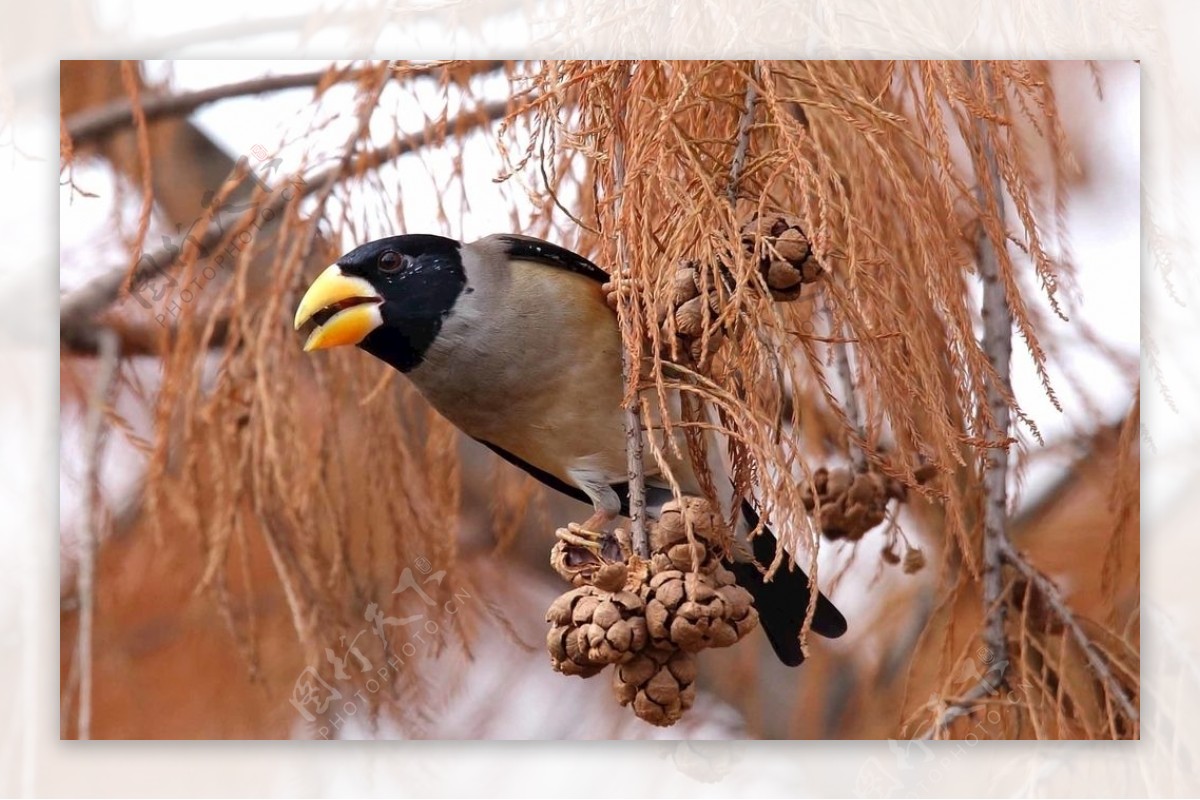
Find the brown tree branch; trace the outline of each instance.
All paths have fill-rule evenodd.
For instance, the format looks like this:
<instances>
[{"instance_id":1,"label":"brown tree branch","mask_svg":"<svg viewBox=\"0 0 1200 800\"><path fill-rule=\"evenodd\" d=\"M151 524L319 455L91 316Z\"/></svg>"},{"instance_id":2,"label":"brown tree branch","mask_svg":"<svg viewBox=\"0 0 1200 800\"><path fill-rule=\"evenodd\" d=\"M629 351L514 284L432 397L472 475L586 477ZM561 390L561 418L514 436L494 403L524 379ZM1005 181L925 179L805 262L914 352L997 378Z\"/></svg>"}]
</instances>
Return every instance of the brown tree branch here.
<instances>
[{"instance_id":1,"label":"brown tree branch","mask_svg":"<svg viewBox=\"0 0 1200 800\"><path fill-rule=\"evenodd\" d=\"M249 229L259 216L279 215L287 205L321 189L330 181L338 181L376 167L433 143L437 134L426 130L358 154L346 164L340 162L307 176L295 175L283 183L297 188L289 197L285 191L273 191L266 201L242 213L222 214L194 243L194 248L204 253L217 247L230 236ZM60 336L62 349L85 354L96 353L99 348L99 331L95 318L117 300L130 268L120 265L108 269L79 288L62 297L60 307ZM463 112L445 126L459 136L503 118L510 113L508 100L492 102L479 108ZM130 279L130 289L136 289L165 270L174 268L187 247L162 249L139 260ZM529 106L524 105L511 110L515 115Z\"/></svg>"},{"instance_id":2,"label":"brown tree branch","mask_svg":"<svg viewBox=\"0 0 1200 800\"><path fill-rule=\"evenodd\" d=\"M634 396L625 408L624 421L626 444L631 541L636 554L645 559L651 557L645 518L645 481L643 457L643 426L638 399L639 365L634 361L628 345L622 349L622 376L626 386L634 385ZM623 114L618 113L614 149L613 172L615 185L614 216L617 226L618 280L629 280L631 262L627 238L622 231L622 209L626 178L624 132L620 125ZM618 305L623 321L633 320L632 292L618 292ZM623 104L629 88L628 65L626 64L621 96ZM628 341L637 341L637 330Z\"/></svg>"},{"instance_id":3,"label":"brown tree branch","mask_svg":"<svg viewBox=\"0 0 1200 800\"><path fill-rule=\"evenodd\" d=\"M119 320L114 320L108 324L94 324L92 330L70 342L62 341L63 352L75 356L92 357L101 355L101 331L110 331L117 339L122 359L137 356L162 356L173 348L175 342L186 332L193 338L201 334L207 323L195 319L190 330L176 325L165 327L147 324L127 324ZM224 317L215 321L208 343L209 348L218 348L224 345L228 339L230 318Z\"/></svg>"},{"instance_id":4,"label":"brown tree branch","mask_svg":"<svg viewBox=\"0 0 1200 800\"><path fill-rule=\"evenodd\" d=\"M1025 559L1012 544L1007 506L1008 448L1012 395L1010 371L1013 319L995 243L981 224L977 240L979 276L983 284L981 312L983 328L982 345L998 380L987 384L987 403L993 426L986 439L998 443L989 447L983 480L985 493L983 555L983 608L985 623L983 639L988 652L990 667L980 680L953 702L938 717L923 738L935 738L955 720L972 712L981 700L994 693L1002 686L1010 669L1006 619L1009 604L1003 571L1007 565L1021 574L1063 624L1072 639L1080 647L1090 669L1127 719L1136 724L1140 716L1122 685L1091 640L1053 582ZM981 214L990 203L999 219L999 228L1003 233L1005 212L1002 178L985 119L976 119L976 123L985 175L979 175L976 192ZM984 72L978 77L989 99L993 89L989 72ZM967 61L968 76L975 76L974 65Z\"/></svg>"},{"instance_id":5,"label":"brown tree branch","mask_svg":"<svg viewBox=\"0 0 1200 800\"><path fill-rule=\"evenodd\" d=\"M983 329L982 345L998 380L987 383L986 397L992 423L989 438L1000 444L988 449L983 479L985 495L983 546L983 590L982 605L987 619L983 642L990 652L992 668L998 671L998 680L1003 679L1008 669L1008 646L1005 628L1007 605L1002 596L1004 592L1002 565L1004 553L1011 548L1008 531L1007 487L1009 459L1008 446L1010 424L1011 366L1013 318L1001 272L999 253L984 226L980 226L977 242L979 274L983 284L981 312ZM1002 180L995 151L988 136L988 126L986 120L978 119L976 125L981 141L988 182L978 181L977 191L981 210L987 201L993 206L1002 230L1005 226L1005 211ZM983 75L984 84L990 94L991 82L986 71ZM988 185L991 190L991 198L985 196Z\"/></svg>"},{"instance_id":6,"label":"brown tree branch","mask_svg":"<svg viewBox=\"0 0 1200 800\"><path fill-rule=\"evenodd\" d=\"M750 133L757 104L757 82L761 76L757 60L753 65L751 78L747 80L742 113L740 119L737 140L732 160L727 195L731 205L736 205L738 186L744 169L749 147Z\"/></svg>"},{"instance_id":7,"label":"brown tree branch","mask_svg":"<svg viewBox=\"0 0 1200 800\"><path fill-rule=\"evenodd\" d=\"M328 68L299 74L267 76L230 84L177 94L144 98L142 104L146 120L151 121L165 117L186 115L203 106L225 99L303 88L314 88L320 85L356 81L375 70L363 68L344 69ZM98 107L79 112L66 121L66 130L75 147L94 142L133 124L133 106L129 99L121 99ZM396 75L401 78L418 77L442 77L446 72L444 66L436 64L416 68ZM505 62L501 61L472 62L471 76L501 69Z\"/></svg>"},{"instance_id":8,"label":"brown tree branch","mask_svg":"<svg viewBox=\"0 0 1200 800\"><path fill-rule=\"evenodd\" d=\"M931 740L944 731L959 718L972 714L979 706L981 701L994 694L998 689L1000 685L999 681L991 682L986 674L973 686L940 712L935 721L918 739L925 740Z\"/></svg>"}]
</instances>

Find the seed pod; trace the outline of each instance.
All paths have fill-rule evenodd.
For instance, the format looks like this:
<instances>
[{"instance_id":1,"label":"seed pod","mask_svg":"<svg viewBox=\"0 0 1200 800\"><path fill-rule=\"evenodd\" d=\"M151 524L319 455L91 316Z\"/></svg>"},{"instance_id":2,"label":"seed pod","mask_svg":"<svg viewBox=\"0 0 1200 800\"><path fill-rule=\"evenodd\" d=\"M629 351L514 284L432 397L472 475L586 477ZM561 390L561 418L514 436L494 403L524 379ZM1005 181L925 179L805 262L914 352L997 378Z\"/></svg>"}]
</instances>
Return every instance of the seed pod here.
<instances>
[{"instance_id":1,"label":"seed pod","mask_svg":"<svg viewBox=\"0 0 1200 800\"><path fill-rule=\"evenodd\" d=\"M683 571L692 571L694 563L700 565L701 571L709 571L709 565L716 563L716 556L728 550L730 536L720 515L715 512L709 502L701 498L684 497L682 503L672 500L663 506L658 524L653 527L650 536L650 545L653 552L667 557L673 568ZM689 521L691 525L691 537L688 533Z\"/></svg>"},{"instance_id":2,"label":"seed pod","mask_svg":"<svg viewBox=\"0 0 1200 800\"><path fill-rule=\"evenodd\" d=\"M826 270L814 257L810 256L803 261L800 266L801 274L803 283L814 283L822 279L826 275Z\"/></svg>"},{"instance_id":3,"label":"seed pod","mask_svg":"<svg viewBox=\"0 0 1200 800\"><path fill-rule=\"evenodd\" d=\"M551 626L547 636L547 649L550 655L552 668L565 675L587 678L596 675L603 669L604 664L595 664L588 661L585 648L580 646L579 641L580 632L578 628L560 625Z\"/></svg>"},{"instance_id":4,"label":"seed pod","mask_svg":"<svg viewBox=\"0 0 1200 800\"><path fill-rule=\"evenodd\" d=\"M680 306L699 295L699 290L697 284L697 271L696 266L686 263L677 269L672 282L671 304L675 307Z\"/></svg>"},{"instance_id":5,"label":"seed pod","mask_svg":"<svg viewBox=\"0 0 1200 800\"><path fill-rule=\"evenodd\" d=\"M641 718L655 725L672 725L694 703L696 666L693 654L704 648L730 646L746 635L759 621L750 593L736 584L734 575L722 565L723 554L728 552L730 534L721 515L703 498L687 497L664 504L660 517L648 530L652 552L649 561L634 555L627 531L614 531L612 554L607 548L599 554L561 539L552 552L552 565L576 586L555 600L546 614L550 626L546 641L552 667L563 674L589 677L614 664L613 685L618 700ZM613 560L618 550L623 562Z\"/></svg>"},{"instance_id":6,"label":"seed pod","mask_svg":"<svg viewBox=\"0 0 1200 800\"><path fill-rule=\"evenodd\" d=\"M752 213L742 227L742 242L747 254L757 254L761 274L773 298L778 301L794 300L800 296L803 285L820 279L825 271L814 257L810 242L799 219L795 216L770 211L760 217Z\"/></svg>"},{"instance_id":7,"label":"seed pod","mask_svg":"<svg viewBox=\"0 0 1200 800\"><path fill-rule=\"evenodd\" d=\"M733 644L757 625L757 615L748 592L736 584L731 573L720 567L710 574L690 573L669 569L652 576L644 591L646 627L652 644L658 647L676 647L686 652L695 652L708 647L725 647Z\"/></svg>"},{"instance_id":8,"label":"seed pod","mask_svg":"<svg viewBox=\"0 0 1200 800\"><path fill-rule=\"evenodd\" d=\"M926 563L926 557L921 549L913 547L906 550L903 562L903 571L907 574L913 574L923 569Z\"/></svg>"},{"instance_id":9,"label":"seed pod","mask_svg":"<svg viewBox=\"0 0 1200 800\"><path fill-rule=\"evenodd\" d=\"M769 212L761 216L754 212L747 217L742 227L743 240L756 238L775 237L780 235L790 227L787 216L777 212Z\"/></svg>"},{"instance_id":10,"label":"seed pod","mask_svg":"<svg viewBox=\"0 0 1200 800\"><path fill-rule=\"evenodd\" d=\"M602 564L599 558L591 551L586 548L571 544L559 539L551 550L550 561L553 568L564 580L576 587L591 583L593 577Z\"/></svg>"},{"instance_id":11,"label":"seed pod","mask_svg":"<svg viewBox=\"0 0 1200 800\"><path fill-rule=\"evenodd\" d=\"M800 269L788 262L780 260L772 260L768 267L766 279L767 284L774 294L799 293L803 282L803 275Z\"/></svg>"},{"instance_id":12,"label":"seed pod","mask_svg":"<svg viewBox=\"0 0 1200 800\"><path fill-rule=\"evenodd\" d=\"M859 473L844 467L829 469L822 467L813 473L813 487L807 486L802 487L802 497L805 507L812 513L818 513L817 522L827 539L836 540L844 538L855 541L885 520L887 504L890 499L903 495L897 489L898 483L874 471Z\"/></svg>"},{"instance_id":13,"label":"seed pod","mask_svg":"<svg viewBox=\"0 0 1200 800\"><path fill-rule=\"evenodd\" d=\"M776 239L774 244L775 250L781 259L792 264L801 264L811 253L810 245L806 236L798 228L792 228L787 230Z\"/></svg>"},{"instance_id":14,"label":"seed pod","mask_svg":"<svg viewBox=\"0 0 1200 800\"><path fill-rule=\"evenodd\" d=\"M625 563L606 563L597 569L591 580L592 584L598 589L610 592L619 592L624 588L628 578L629 571Z\"/></svg>"},{"instance_id":15,"label":"seed pod","mask_svg":"<svg viewBox=\"0 0 1200 800\"><path fill-rule=\"evenodd\" d=\"M645 721L658 726L670 726L679 720L684 712L693 705L695 697L696 664L692 654L676 651L650 648L615 669L613 675L613 689L620 705L631 705L636 715Z\"/></svg>"},{"instance_id":16,"label":"seed pod","mask_svg":"<svg viewBox=\"0 0 1200 800\"><path fill-rule=\"evenodd\" d=\"M853 475L850 469L843 467L838 467L828 472L828 478L826 492L831 496L840 496L845 494L849 489L853 481Z\"/></svg>"},{"instance_id":17,"label":"seed pod","mask_svg":"<svg viewBox=\"0 0 1200 800\"><path fill-rule=\"evenodd\" d=\"M697 337L702 333L704 324L703 300L697 297L689 300L681 305L675 312L675 320L676 330L679 335L691 338Z\"/></svg>"},{"instance_id":18,"label":"seed pod","mask_svg":"<svg viewBox=\"0 0 1200 800\"><path fill-rule=\"evenodd\" d=\"M586 584L562 595L551 605L546 618L553 625L546 639L553 669L565 674L589 677L606 665L626 661L645 646L647 638L643 613L645 604L637 593L625 591L610 592Z\"/></svg>"}]
</instances>

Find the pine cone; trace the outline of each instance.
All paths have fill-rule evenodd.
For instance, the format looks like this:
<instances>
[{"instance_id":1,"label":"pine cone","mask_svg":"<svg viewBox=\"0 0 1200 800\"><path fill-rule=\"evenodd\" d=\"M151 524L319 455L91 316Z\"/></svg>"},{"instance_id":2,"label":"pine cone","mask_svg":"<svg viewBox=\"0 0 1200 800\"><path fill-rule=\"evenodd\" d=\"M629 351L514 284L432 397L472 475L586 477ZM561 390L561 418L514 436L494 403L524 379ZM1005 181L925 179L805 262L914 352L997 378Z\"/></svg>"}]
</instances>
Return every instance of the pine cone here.
<instances>
[{"instance_id":1,"label":"pine cone","mask_svg":"<svg viewBox=\"0 0 1200 800\"><path fill-rule=\"evenodd\" d=\"M611 554L615 559L616 553L606 553L604 557L598 556L591 550L567 542L560 539L551 550L550 563L560 576L574 587L593 585L605 590L614 592L622 589L626 581L628 572L625 563L608 558Z\"/></svg>"},{"instance_id":2,"label":"pine cone","mask_svg":"<svg viewBox=\"0 0 1200 800\"><path fill-rule=\"evenodd\" d=\"M716 293L708 290L707 297L701 295L698 265L692 261L682 261L672 280L670 310L659 321L669 354L694 363L701 363L718 349L725 338L725 332L719 328L710 327L705 338L706 318L712 319L719 310ZM677 341L678 347L672 348L672 339Z\"/></svg>"},{"instance_id":3,"label":"pine cone","mask_svg":"<svg viewBox=\"0 0 1200 800\"><path fill-rule=\"evenodd\" d=\"M693 262L683 262L677 269L673 280L672 291L672 306L678 308L699 295L696 266Z\"/></svg>"},{"instance_id":4,"label":"pine cone","mask_svg":"<svg viewBox=\"0 0 1200 800\"><path fill-rule=\"evenodd\" d=\"M831 540L846 539L857 541L868 531L885 521L887 501L897 496L899 484L874 471L859 473L845 467L836 467L831 470L823 467L814 472L813 479L816 490L815 498L809 485L803 488L803 502L810 512L820 509L818 521L824 535Z\"/></svg>"},{"instance_id":5,"label":"pine cone","mask_svg":"<svg viewBox=\"0 0 1200 800\"><path fill-rule=\"evenodd\" d=\"M611 592L587 584L563 594L551 606L545 617L552 625L547 637L547 646L553 669L565 674L589 677L607 665L625 662L643 648L647 640L643 601L638 594L624 590Z\"/></svg>"},{"instance_id":6,"label":"pine cone","mask_svg":"<svg viewBox=\"0 0 1200 800\"><path fill-rule=\"evenodd\" d=\"M660 726L669 726L678 721L684 712L692 706L695 696L696 665L694 655L670 649L648 648L614 669L613 688L619 703L624 706L631 704L636 715L647 722Z\"/></svg>"},{"instance_id":7,"label":"pine cone","mask_svg":"<svg viewBox=\"0 0 1200 800\"><path fill-rule=\"evenodd\" d=\"M703 648L733 645L759 622L750 594L739 586L720 560L729 547L729 534L721 515L703 498L688 497L665 504L659 520L648 530L652 552L649 562L633 554L629 534L619 529L613 532L611 552L607 546L598 554L563 534L551 552L551 563L561 576L576 586L553 602L546 617L551 626L546 639L553 669L564 674L589 677L614 664L613 686L621 705L630 705L640 718L657 725L672 725L693 704L696 666L693 654Z\"/></svg>"},{"instance_id":8,"label":"pine cone","mask_svg":"<svg viewBox=\"0 0 1200 800\"><path fill-rule=\"evenodd\" d=\"M750 594L736 583L732 574L717 562L709 574L686 572L670 568L653 573L644 591L646 628L652 645L663 648L676 647L686 652L696 652L708 647L726 647L734 644L754 628L758 621Z\"/></svg>"},{"instance_id":9,"label":"pine cone","mask_svg":"<svg viewBox=\"0 0 1200 800\"><path fill-rule=\"evenodd\" d=\"M658 523L650 530L649 543L653 554L665 556L674 569L687 572L699 567L700 571L708 572L718 559L718 555L728 549L729 535L721 517L713 511L711 504L703 498L684 497L682 503L672 500L663 506ZM687 526L690 520L693 533L689 539Z\"/></svg>"},{"instance_id":10,"label":"pine cone","mask_svg":"<svg viewBox=\"0 0 1200 800\"><path fill-rule=\"evenodd\" d=\"M748 254L758 254L760 271L774 299L778 301L787 301L799 298L803 284L812 283L820 279L825 271L813 255L810 243L798 218L777 212L770 212L761 216L752 213L742 227L742 242Z\"/></svg>"}]
</instances>

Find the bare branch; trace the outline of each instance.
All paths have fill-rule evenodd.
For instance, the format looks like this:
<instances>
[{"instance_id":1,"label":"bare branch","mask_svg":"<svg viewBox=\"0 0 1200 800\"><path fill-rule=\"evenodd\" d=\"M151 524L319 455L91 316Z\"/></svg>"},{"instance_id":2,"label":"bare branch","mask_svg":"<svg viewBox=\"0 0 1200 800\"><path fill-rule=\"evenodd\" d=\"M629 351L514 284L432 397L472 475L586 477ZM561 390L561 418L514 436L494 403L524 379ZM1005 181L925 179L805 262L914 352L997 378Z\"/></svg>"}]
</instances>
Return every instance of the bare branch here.
<instances>
[{"instance_id":1,"label":"bare branch","mask_svg":"<svg viewBox=\"0 0 1200 800\"><path fill-rule=\"evenodd\" d=\"M978 709L982 701L997 691L1000 685L1000 677L994 682L989 680L988 676L997 670L990 670L970 689L943 710L932 725L921 735L917 738L921 740L931 740L947 729L955 721L960 718L971 714Z\"/></svg>"},{"instance_id":2,"label":"bare branch","mask_svg":"<svg viewBox=\"0 0 1200 800\"><path fill-rule=\"evenodd\" d=\"M142 103L146 121L152 121L166 117L187 115L201 107L221 100L253 95L355 81L374 73L373 69L344 69L329 68L300 74L268 76L185 93L145 98ZM105 138L133 123L133 108L129 99L122 99L104 105L79 112L66 121L66 130L75 147ZM425 77L442 78L446 73L445 66L437 64L417 68L396 74L396 78ZM494 71L503 67L504 61L472 62L472 75Z\"/></svg>"},{"instance_id":3,"label":"bare branch","mask_svg":"<svg viewBox=\"0 0 1200 800\"><path fill-rule=\"evenodd\" d=\"M1003 599L1004 587L1002 564L1004 553L1011 547L1008 532L1007 486L1009 457L1008 451L1011 386L1010 368L1012 345L1013 316L1000 270L1000 257L984 226L980 226L977 243L980 278L982 282L982 345L996 376L996 381L988 383L986 392L988 406L993 426L988 438L999 444L988 449L983 479L985 494L983 545L983 607L986 618L984 644L990 650L991 662L1005 672L1008 667L1008 646L1005 628L1007 604ZM976 122L987 172L987 183L979 179L976 189L981 210L991 204L999 220L1000 227L1004 228L1005 210L1001 176L985 120L979 118ZM982 77L990 95L992 82L986 71ZM991 188L991 198L985 197L986 187Z\"/></svg>"},{"instance_id":4,"label":"bare branch","mask_svg":"<svg viewBox=\"0 0 1200 800\"><path fill-rule=\"evenodd\" d=\"M100 356L102 332L109 331L117 337L118 345L122 358L134 356L161 356L170 351L186 329L177 326L163 327L147 324L143 325L125 324L114 320L111 324L94 323L75 329L76 336L70 342L64 338L60 342L60 349L64 355L85 356ZM230 319L222 318L215 321L208 342L209 349L223 346L228 339ZM194 321L189 332L193 338L199 335L207 325L207 322Z\"/></svg>"},{"instance_id":5,"label":"bare branch","mask_svg":"<svg viewBox=\"0 0 1200 800\"><path fill-rule=\"evenodd\" d=\"M1051 580L1030 564L1012 545L1007 504L1008 446L1011 417L1009 399L1012 395L1010 373L1013 317L1000 267L999 255L984 226L980 226L977 242L979 273L983 285L981 313L983 326L982 345L998 380L987 385L987 401L993 427L986 438L995 443L989 448L983 481L985 493L983 555L983 607L985 620L984 643L989 652L991 669L970 689L948 706L921 738L935 738L954 721L973 712L984 698L994 693L1002 685L1009 670L1009 644L1005 627L1008 607L1003 571L1005 564L1017 570L1039 594L1083 652L1089 667L1126 718L1135 724L1140 717L1129 696ZM986 176L980 176L976 191L980 210L992 206L1003 229L1005 213L1002 179L986 122L981 119L976 121ZM980 79L989 96L992 90L990 75L984 71ZM973 64L967 63L968 74L974 74Z\"/></svg>"},{"instance_id":6,"label":"bare branch","mask_svg":"<svg viewBox=\"0 0 1200 800\"><path fill-rule=\"evenodd\" d=\"M978 683L943 713L924 738L934 738L952 722L970 711L975 702L1003 682L1009 669L1008 644L1005 626L1008 608L1003 576L1005 553L1011 550L1008 531L1007 490L1011 384L1010 369L1013 320L1000 270L1000 258L984 225L980 225L976 243L979 276L983 285L981 312L983 329L981 344L997 379L987 383L986 398L993 426L986 439L997 444L988 448L984 468L983 572L982 607L985 623L983 638L991 667ZM975 119L987 176L977 175L976 192L981 215L990 205L998 216L1000 228L1004 228L1005 210L1001 177L985 119ZM968 75L974 75L974 64L964 62ZM990 94L991 82L985 72L982 78Z\"/></svg>"}]
</instances>

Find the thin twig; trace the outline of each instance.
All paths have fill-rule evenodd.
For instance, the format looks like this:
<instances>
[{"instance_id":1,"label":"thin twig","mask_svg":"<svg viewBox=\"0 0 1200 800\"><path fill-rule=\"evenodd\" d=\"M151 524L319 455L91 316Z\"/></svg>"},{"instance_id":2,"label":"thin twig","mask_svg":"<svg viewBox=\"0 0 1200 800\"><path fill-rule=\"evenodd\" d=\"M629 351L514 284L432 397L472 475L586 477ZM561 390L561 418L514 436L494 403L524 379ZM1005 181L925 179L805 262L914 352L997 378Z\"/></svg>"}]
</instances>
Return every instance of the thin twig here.
<instances>
[{"instance_id":1,"label":"thin twig","mask_svg":"<svg viewBox=\"0 0 1200 800\"><path fill-rule=\"evenodd\" d=\"M171 351L182 336L197 337L209 323L192 321L188 326L174 325L167 327L149 324L125 324L115 320L111 325L95 324L89 334L72 341L60 341L61 353L76 356L96 356L100 354L100 337L94 334L102 327L112 331L117 337L122 358L134 356L161 356ZM208 349L218 349L226 344L229 337L231 318L226 315L212 322L212 330L207 340Z\"/></svg>"},{"instance_id":2,"label":"thin twig","mask_svg":"<svg viewBox=\"0 0 1200 800\"><path fill-rule=\"evenodd\" d=\"M205 105L232 98L354 81L375 71L368 68L346 69L340 70L328 68L299 74L267 76L195 91L163 96L145 98L142 103L146 120L151 121L166 117L186 115ZM101 106L87 109L71 116L65 123L67 131L74 145L78 146L104 138L133 123L134 115L133 106L129 99L119 99ZM397 77L441 77L445 71L444 65L429 65L403 73ZM498 70L504 65L503 61L471 62L472 75Z\"/></svg>"},{"instance_id":3,"label":"thin twig","mask_svg":"<svg viewBox=\"0 0 1200 800\"><path fill-rule=\"evenodd\" d=\"M295 175L280 184L296 186L296 192L273 191L266 202L240 213L224 213L197 239L195 248L202 253L210 252L228 236L249 229L258 217L269 218L280 214L286 205L321 189L331 180L342 180L422 148L435 141L436 133L424 130L356 155L348 169L341 161L306 177ZM63 297L60 306L60 336L63 347L80 352L94 352L98 349L96 317L118 299L129 268L123 265L109 269ZM188 248L172 246L143 257L131 276L130 289L137 288L166 270L174 267L179 257ZM461 135L505 117L509 112L508 100L492 102L480 108L463 112L445 127Z\"/></svg>"},{"instance_id":4,"label":"thin twig","mask_svg":"<svg viewBox=\"0 0 1200 800\"><path fill-rule=\"evenodd\" d=\"M757 84L760 74L759 63L755 60L752 70L752 76L747 82L744 100L743 110L739 123L738 136L732 160L727 195L731 205L736 205L738 186L744 169L749 146L750 132L753 122L757 101Z\"/></svg>"},{"instance_id":5,"label":"thin twig","mask_svg":"<svg viewBox=\"0 0 1200 800\"><path fill-rule=\"evenodd\" d=\"M630 346L622 347L622 376L626 386L634 386L634 395L626 404L624 419L629 489L629 517L631 525L631 540L635 552L643 558L649 558L650 553L645 516L645 481L643 457L642 421L638 399L637 379L640 371L631 354ZM625 71L621 95L622 106L616 116L613 168L614 182L614 218L616 222L619 279L630 280L631 262L627 237L623 234L622 222L623 195L626 183L624 130L621 124L629 83L629 68L626 62L621 62ZM618 305L624 320L631 320L634 312L631 292L618 292Z\"/></svg>"},{"instance_id":6,"label":"thin twig","mask_svg":"<svg viewBox=\"0 0 1200 800\"><path fill-rule=\"evenodd\" d=\"M917 738L921 740L931 740L947 729L953 722L962 717L972 714L979 706L980 702L997 691L1000 685L999 680L995 682L990 681L988 676L993 672L989 671L973 687L958 698L941 712L933 724Z\"/></svg>"},{"instance_id":7,"label":"thin twig","mask_svg":"<svg viewBox=\"0 0 1200 800\"><path fill-rule=\"evenodd\" d=\"M118 337L110 330L104 329L99 332L99 358L96 378L89 401L85 426L87 460L85 470L85 479L88 495L88 510L84 524L80 560L77 576L77 595L79 599L79 627L77 637L77 660L79 672L79 704L77 722L77 737L82 740L90 739L92 699L92 679L95 567L101 525L102 503L100 488L100 475L104 438L104 419L116 373L119 355Z\"/></svg>"}]
</instances>

